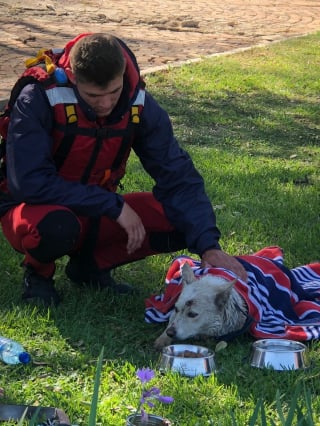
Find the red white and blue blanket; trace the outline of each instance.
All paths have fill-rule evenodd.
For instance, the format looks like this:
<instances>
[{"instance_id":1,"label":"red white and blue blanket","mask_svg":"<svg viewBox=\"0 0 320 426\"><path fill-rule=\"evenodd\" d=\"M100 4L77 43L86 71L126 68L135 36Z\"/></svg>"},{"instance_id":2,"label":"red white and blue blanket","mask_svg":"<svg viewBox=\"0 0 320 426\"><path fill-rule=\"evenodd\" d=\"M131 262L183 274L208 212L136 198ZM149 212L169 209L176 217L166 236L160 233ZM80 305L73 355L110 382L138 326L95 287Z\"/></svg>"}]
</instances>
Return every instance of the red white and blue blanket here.
<instances>
[{"instance_id":1,"label":"red white and blue blanket","mask_svg":"<svg viewBox=\"0 0 320 426\"><path fill-rule=\"evenodd\" d=\"M248 283L238 279L234 286L246 301L248 306L248 316L253 319L247 331L255 338L279 338L304 341L320 338L320 263L313 263L289 269L283 265L283 252L278 246L267 247L252 255L235 256L243 265L248 274ZM168 321L175 303L181 292L181 267L186 261L191 265L196 277L206 274L212 274L221 276L228 280L237 278L232 272L221 268L201 268L201 262L186 256L181 256L174 259L166 275L166 287L163 294L153 295L145 300L145 321L149 323L162 323Z\"/></svg>"}]
</instances>

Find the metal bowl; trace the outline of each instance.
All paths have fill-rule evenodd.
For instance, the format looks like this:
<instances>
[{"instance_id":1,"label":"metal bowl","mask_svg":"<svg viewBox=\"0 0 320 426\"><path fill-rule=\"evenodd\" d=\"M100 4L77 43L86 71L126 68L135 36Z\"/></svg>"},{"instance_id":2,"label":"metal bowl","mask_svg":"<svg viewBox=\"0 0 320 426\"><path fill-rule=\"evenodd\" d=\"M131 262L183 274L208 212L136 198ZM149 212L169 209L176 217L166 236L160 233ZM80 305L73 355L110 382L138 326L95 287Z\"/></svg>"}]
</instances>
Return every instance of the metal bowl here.
<instances>
[{"instance_id":1,"label":"metal bowl","mask_svg":"<svg viewBox=\"0 0 320 426\"><path fill-rule=\"evenodd\" d=\"M162 351L160 359L160 371L172 371L177 372L184 376L193 377L200 375L205 376L210 376L216 369L214 357L214 353L207 348L201 346L182 344L166 346Z\"/></svg>"},{"instance_id":2,"label":"metal bowl","mask_svg":"<svg viewBox=\"0 0 320 426\"><path fill-rule=\"evenodd\" d=\"M270 368L276 370L294 370L306 368L306 347L303 343L295 341L282 339L262 339L264 340L259 340L253 343L251 358L251 366L261 368Z\"/></svg>"}]
</instances>

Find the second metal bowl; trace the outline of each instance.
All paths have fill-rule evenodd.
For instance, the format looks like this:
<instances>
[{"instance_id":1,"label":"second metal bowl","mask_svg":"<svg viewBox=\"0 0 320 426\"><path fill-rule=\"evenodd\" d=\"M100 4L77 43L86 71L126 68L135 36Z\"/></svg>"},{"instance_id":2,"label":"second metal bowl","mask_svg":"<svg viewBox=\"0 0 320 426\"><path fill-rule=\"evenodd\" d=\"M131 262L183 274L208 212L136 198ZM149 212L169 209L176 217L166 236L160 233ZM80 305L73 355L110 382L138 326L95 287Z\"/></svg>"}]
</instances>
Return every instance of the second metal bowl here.
<instances>
[{"instance_id":1,"label":"second metal bowl","mask_svg":"<svg viewBox=\"0 0 320 426\"><path fill-rule=\"evenodd\" d=\"M262 339L264 340L259 340L253 343L251 358L251 366L261 368L270 368L276 370L294 370L306 368L306 346L301 342L282 339Z\"/></svg>"}]
</instances>

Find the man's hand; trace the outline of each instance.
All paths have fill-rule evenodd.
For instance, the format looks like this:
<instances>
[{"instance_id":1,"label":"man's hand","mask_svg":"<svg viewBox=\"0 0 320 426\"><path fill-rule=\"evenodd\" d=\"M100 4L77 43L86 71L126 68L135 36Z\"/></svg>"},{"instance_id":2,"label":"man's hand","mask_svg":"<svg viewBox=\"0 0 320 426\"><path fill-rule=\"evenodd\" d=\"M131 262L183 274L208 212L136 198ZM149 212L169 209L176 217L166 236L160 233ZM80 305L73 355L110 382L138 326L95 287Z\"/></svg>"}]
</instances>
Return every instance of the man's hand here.
<instances>
[{"instance_id":1,"label":"man's hand","mask_svg":"<svg viewBox=\"0 0 320 426\"><path fill-rule=\"evenodd\" d=\"M243 267L238 260L231 256L221 250L215 249L210 249L205 252L202 257L202 267L221 267L231 271L235 273L241 280L246 281L248 278L247 273Z\"/></svg>"},{"instance_id":2,"label":"man's hand","mask_svg":"<svg viewBox=\"0 0 320 426\"><path fill-rule=\"evenodd\" d=\"M121 213L116 221L126 232L128 236L128 240L127 247L128 254L131 254L141 247L145 237L146 233L144 226L140 218L134 210L126 203L124 203Z\"/></svg>"}]
</instances>

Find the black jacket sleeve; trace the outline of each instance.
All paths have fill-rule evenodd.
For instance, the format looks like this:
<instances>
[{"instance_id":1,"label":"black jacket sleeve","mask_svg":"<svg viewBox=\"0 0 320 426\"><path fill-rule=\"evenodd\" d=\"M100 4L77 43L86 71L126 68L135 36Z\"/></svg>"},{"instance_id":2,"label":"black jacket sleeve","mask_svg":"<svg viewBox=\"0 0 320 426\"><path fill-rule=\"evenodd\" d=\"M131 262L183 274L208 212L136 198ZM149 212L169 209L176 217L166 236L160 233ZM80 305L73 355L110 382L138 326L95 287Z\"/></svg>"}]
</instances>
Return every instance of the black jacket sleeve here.
<instances>
[{"instance_id":1,"label":"black jacket sleeve","mask_svg":"<svg viewBox=\"0 0 320 426\"><path fill-rule=\"evenodd\" d=\"M162 203L166 214L170 222L179 230L185 233L189 250L200 255L206 250L210 248L220 249L219 243L220 233L216 225L216 218L211 203L206 194L203 180L194 165L188 153L181 148L174 137L171 123L167 113L157 103L150 94L146 93L145 105L142 116L142 123L140 133L136 139L133 147L147 173L155 180L153 192L157 200Z\"/></svg>"}]
</instances>

